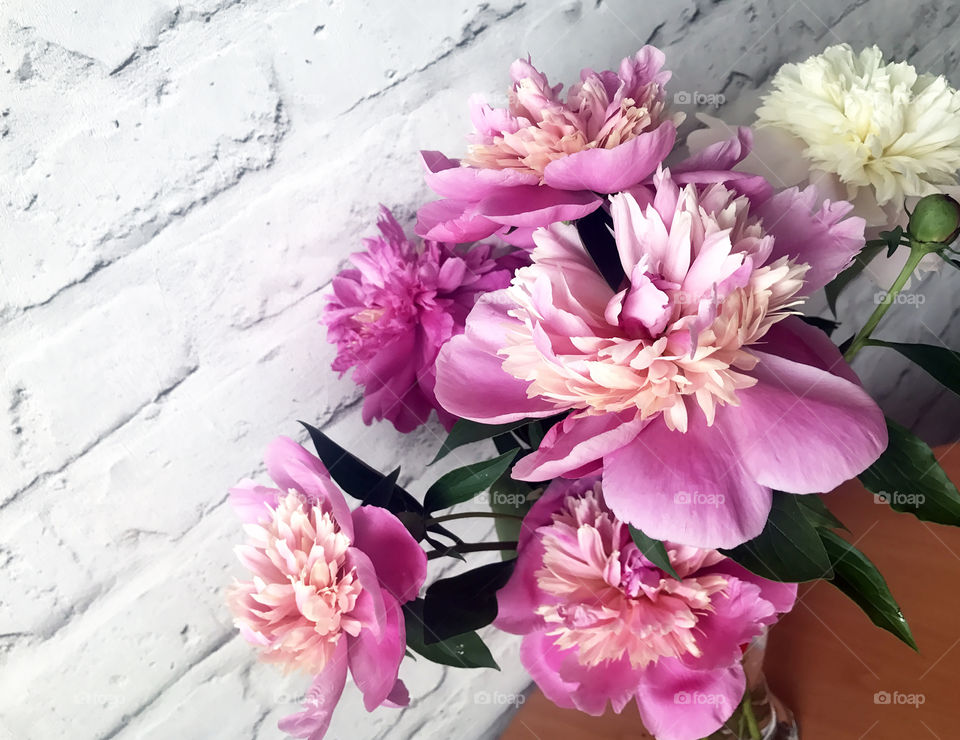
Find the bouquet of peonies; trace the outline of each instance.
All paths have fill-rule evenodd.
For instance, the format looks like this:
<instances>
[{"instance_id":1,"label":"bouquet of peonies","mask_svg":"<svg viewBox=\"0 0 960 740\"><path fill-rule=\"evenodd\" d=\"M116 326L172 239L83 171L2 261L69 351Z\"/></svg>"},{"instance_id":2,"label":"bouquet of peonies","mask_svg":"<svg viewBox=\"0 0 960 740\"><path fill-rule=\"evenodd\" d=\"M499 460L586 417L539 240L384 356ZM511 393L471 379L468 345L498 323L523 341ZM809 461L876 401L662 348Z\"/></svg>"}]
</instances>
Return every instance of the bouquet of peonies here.
<instances>
[{"instance_id":1,"label":"bouquet of peonies","mask_svg":"<svg viewBox=\"0 0 960 740\"><path fill-rule=\"evenodd\" d=\"M427 183L441 197L419 209L416 240L383 208L378 232L334 280L322 322L338 351L333 368L364 387L363 421L387 420L405 434L437 417L448 433L436 459L466 444L491 440L498 454L445 473L418 500L398 484L399 470L381 474L307 424L317 454L282 436L266 452L272 486L244 480L230 494L250 539L237 553L252 576L229 589L229 604L241 632L264 660L314 676L303 711L280 722L295 737L322 739L350 671L369 711L410 701L398 671L406 654L465 668L496 666L476 630L488 625L522 636L521 660L544 694L558 705L597 715L635 701L646 726L657 738L766 737L790 718L756 714L745 677L744 649L794 605L798 582L825 578L856 602L873 622L913 646L911 632L884 580L867 558L835 532L842 527L821 495L856 476L872 492L909 490L923 495L890 504L929 522L960 525L960 496L923 442L884 415L847 364L865 346L900 352L958 393L957 353L940 347L874 339L873 333L916 268L934 261L960 267L949 255L960 226L960 206L947 194L960 164L960 95L940 77L919 74L907 63L885 63L876 47L856 54L845 44L779 71L752 127L731 128L713 118L677 145L682 115L669 111L663 53L648 45L613 71L586 70L565 95L527 60L514 61L506 108L470 101L475 130L462 160L424 151ZM872 259L900 259L886 298L860 330L837 346L829 336L838 323L802 314L805 300L823 288L835 313L836 296ZM465 542L454 532L456 519L495 518L499 542ZM457 558L463 571L424 587L429 559ZM471 568L471 553L496 550L504 560ZM488 490L493 510L468 503Z\"/></svg>"}]
</instances>

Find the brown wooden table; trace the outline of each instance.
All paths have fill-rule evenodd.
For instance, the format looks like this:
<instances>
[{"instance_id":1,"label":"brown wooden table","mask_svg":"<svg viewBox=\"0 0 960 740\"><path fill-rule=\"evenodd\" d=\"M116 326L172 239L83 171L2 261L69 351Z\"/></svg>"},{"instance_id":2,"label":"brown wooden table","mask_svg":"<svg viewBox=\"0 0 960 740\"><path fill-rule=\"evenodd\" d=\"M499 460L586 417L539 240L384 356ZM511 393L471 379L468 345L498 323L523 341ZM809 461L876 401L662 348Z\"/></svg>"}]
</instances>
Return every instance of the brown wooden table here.
<instances>
[{"instance_id":1,"label":"brown wooden table","mask_svg":"<svg viewBox=\"0 0 960 740\"><path fill-rule=\"evenodd\" d=\"M795 712L800 723L802 740L955 740L960 738L960 529L921 522L909 514L895 514L886 504L879 504L854 480L837 489L828 499L829 506L851 531L848 538L879 567L909 621L920 650L919 654L872 624L856 606L826 582L801 585L797 606L771 632L765 670L773 689ZM610 712L599 718L555 707L537 690L519 711L501 739L512 740L583 738L642 739L652 737L643 730L635 705L631 703L620 716ZM960 481L960 444L937 449L937 455L953 481ZM901 698L910 695L922 697L922 704L893 704L895 693ZM888 705L875 702L875 694L886 691L893 699Z\"/></svg>"}]
</instances>

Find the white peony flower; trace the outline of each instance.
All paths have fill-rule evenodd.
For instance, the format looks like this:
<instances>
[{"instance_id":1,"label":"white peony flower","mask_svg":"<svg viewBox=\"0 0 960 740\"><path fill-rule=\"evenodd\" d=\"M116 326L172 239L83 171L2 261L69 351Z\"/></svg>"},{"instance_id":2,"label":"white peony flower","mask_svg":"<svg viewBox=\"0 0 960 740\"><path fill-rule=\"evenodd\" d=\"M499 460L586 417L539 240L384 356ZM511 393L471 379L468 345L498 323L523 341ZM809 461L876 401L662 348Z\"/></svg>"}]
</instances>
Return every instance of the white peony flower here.
<instances>
[{"instance_id":1,"label":"white peony flower","mask_svg":"<svg viewBox=\"0 0 960 740\"><path fill-rule=\"evenodd\" d=\"M773 91L766 96L757 112L752 153L734 169L760 174L779 187L816 185L823 198L850 201L855 206L852 214L866 219L868 239L876 238L880 231L907 224L905 205L910 208L920 196L942 191L960 200L956 172L960 167L960 95L942 76L918 75L914 67L904 62L885 64L876 45L856 55L848 44L833 46L801 63L784 65L772 80ZM689 133L687 145L692 154L736 134L735 128L718 119L700 114L696 117L707 127ZM906 262L907 250L901 249L888 259L885 251L871 262L865 273L881 286L889 286ZM937 255L928 255L919 266L918 273L939 269L942 262Z\"/></svg>"},{"instance_id":2,"label":"white peony flower","mask_svg":"<svg viewBox=\"0 0 960 740\"><path fill-rule=\"evenodd\" d=\"M941 192L943 186L956 184L956 172L960 167L960 94L941 76L919 73L907 62L885 63L880 49L874 45L856 55L848 44L833 46L799 64L785 64L772 80L773 89L757 112L759 127L777 127L799 138L805 145L804 155L813 168L835 174L848 189L847 199L856 200L861 188L870 188L880 207L892 202L901 205L905 197Z\"/></svg>"}]
</instances>

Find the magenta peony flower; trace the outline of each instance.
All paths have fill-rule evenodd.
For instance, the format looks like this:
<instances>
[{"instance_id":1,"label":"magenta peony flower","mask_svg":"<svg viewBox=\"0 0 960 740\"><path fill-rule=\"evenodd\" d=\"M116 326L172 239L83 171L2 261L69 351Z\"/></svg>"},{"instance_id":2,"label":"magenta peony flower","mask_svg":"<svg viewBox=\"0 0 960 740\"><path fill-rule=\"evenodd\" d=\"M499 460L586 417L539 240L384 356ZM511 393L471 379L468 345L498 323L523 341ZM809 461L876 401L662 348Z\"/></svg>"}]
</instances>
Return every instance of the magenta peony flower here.
<instances>
[{"instance_id":1,"label":"magenta peony flower","mask_svg":"<svg viewBox=\"0 0 960 740\"><path fill-rule=\"evenodd\" d=\"M239 559L252 572L252 580L235 583L228 591L228 603L243 637L259 650L261 659L294 670L316 674L303 711L282 720L279 727L293 736L320 740L328 728L333 710L345 685L348 665L368 712L382 705L405 706L410 699L397 673L405 651L405 627L400 605L416 597L426 575L426 555L398 519L385 509L368 505L351 511L320 460L288 438L280 437L271 444L266 455L267 468L278 488L262 487L247 479L231 490L231 502L245 524L249 543L236 549Z\"/></svg>"},{"instance_id":2,"label":"magenta peony flower","mask_svg":"<svg viewBox=\"0 0 960 740\"><path fill-rule=\"evenodd\" d=\"M555 480L525 518L516 567L507 585L498 592L499 613L495 626L522 636L521 661L547 697L557 705L600 716L609 702L617 714L634 698L646 728L661 740L694 740L714 733L732 714L746 689L740 648L794 606L797 585L771 582L757 576L716 552L666 543L669 559L680 581L651 564L632 541L627 526L607 509L596 476L575 481Z\"/></svg>"},{"instance_id":3,"label":"magenta peony flower","mask_svg":"<svg viewBox=\"0 0 960 740\"><path fill-rule=\"evenodd\" d=\"M389 419L400 432L409 432L427 421L433 409L448 430L456 419L441 408L434 397L435 361L439 348L454 335L462 332L466 316L480 294L507 286L520 260L513 256L494 258L491 245L480 244L466 250L430 241L419 245L408 239L388 209L382 208L378 224L381 236L365 240L366 251L350 256L355 268L344 270L333 280L333 291L326 305L322 321L328 328L328 341L337 345L337 355L331 367L342 375L354 367L353 379L364 388L363 420L369 425L374 419Z\"/></svg>"},{"instance_id":4,"label":"magenta peony flower","mask_svg":"<svg viewBox=\"0 0 960 740\"><path fill-rule=\"evenodd\" d=\"M665 57L658 49L646 45L632 58L623 59L619 72L582 70L580 82L570 88L565 100L560 99L561 84L551 88L545 76L528 61L518 60L511 66L512 88L507 109L494 109L476 97L470 102L475 131L468 154L459 162L436 152L424 152L428 183L443 199L421 207L416 232L425 238L464 243L496 234L517 246L529 246L532 228L588 215L603 203L599 194L619 192L646 179L673 148L681 115L670 117L664 111L664 86L671 74L661 70Z\"/></svg>"},{"instance_id":5,"label":"magenta peony flower","mask_svg":"<svg viewBox=\"0 0 960 740\"><path fill-rule=\"evenodd\" d=\"M755 183L706 169L681 188L668 171L657 174L652 183L610 198L616 245L626 279L612 291L585 250L574 225L556 224L536 232L531 266L519 270L509 288L483 296L468 318L465 333L451 342L438 357L436 395L448 412L488 424L572 412L546 435L538 450L516 464L514 477L533 481L587 475L602 470L606 500L616 515L653 537L699 547L732 547L759 534L770 510L772 488L794 493L826 492L867 468L887 445L884 417L825 334L791 315L804 298L842 270L863 245L863 220L844 217L850 204L825 202L818 207L816 191L790 189L772 197ZM748 184L746 195L730 189Z\"/></svg>"}]
</instances>

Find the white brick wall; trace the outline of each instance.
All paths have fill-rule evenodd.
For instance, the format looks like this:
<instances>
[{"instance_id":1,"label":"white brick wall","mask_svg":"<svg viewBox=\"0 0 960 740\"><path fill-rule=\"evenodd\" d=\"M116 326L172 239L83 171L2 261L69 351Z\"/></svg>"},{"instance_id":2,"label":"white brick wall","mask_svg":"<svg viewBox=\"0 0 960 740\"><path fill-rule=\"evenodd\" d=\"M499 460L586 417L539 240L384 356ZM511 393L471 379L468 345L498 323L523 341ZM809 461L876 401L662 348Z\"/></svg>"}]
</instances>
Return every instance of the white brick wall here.
<instances>
[{"instance_id":1,"label":"white brick wall","mask_svg":"<svg viewBox=\"0 0 960 740\"><path fill-rule=\"evenodd\" d=\"M408 221L425 196L416 151L426 147L458 153L468 126L465 101L470 92L503 93L509 60L529 52L556 80L570 80L581 66L606 67L648 40L664 47L677 74L672 88L725 93L729 118L745 121L757 89L785 59L797 59L839 39L872 42L937 72L956 69L958 54L946 29L959 13L950 3L926 2L908 15L896 0L776 2L472 0L220 0L6 0L0 7L0 404L7 411L0 435L0 737L52 740L83 738L277 738L276 719L291 710L308 682L259 665L232 632L221 589L238 570L230 550L242 534L225 502L226 489L243 475L259 475L263 447L277 433L299 435L296 418L315 421L386 468L405 460L404 481L422 493L425 463L437 444L437 428L401 438L388 426L362 427L354 387L330 374L331 350L317 324L324 286L370 227L379 201ZM418 661L402 668L414 698L410 709L364 716L355 692L346 693L330 737L479 737L492 734L503 708L474 702L476 690L516 692L526 685L511 638L491 639L504 671L456 672ZM859 368L896 414L937 442L956 435L957 402L916 370L865 353ZM960 344L955 272L924 281L925 306L897 315L888 336L930 341L933 332ZM843 300L841 307L864 314L874 288L864 284Z\"/></svg>"}]
</instances>

